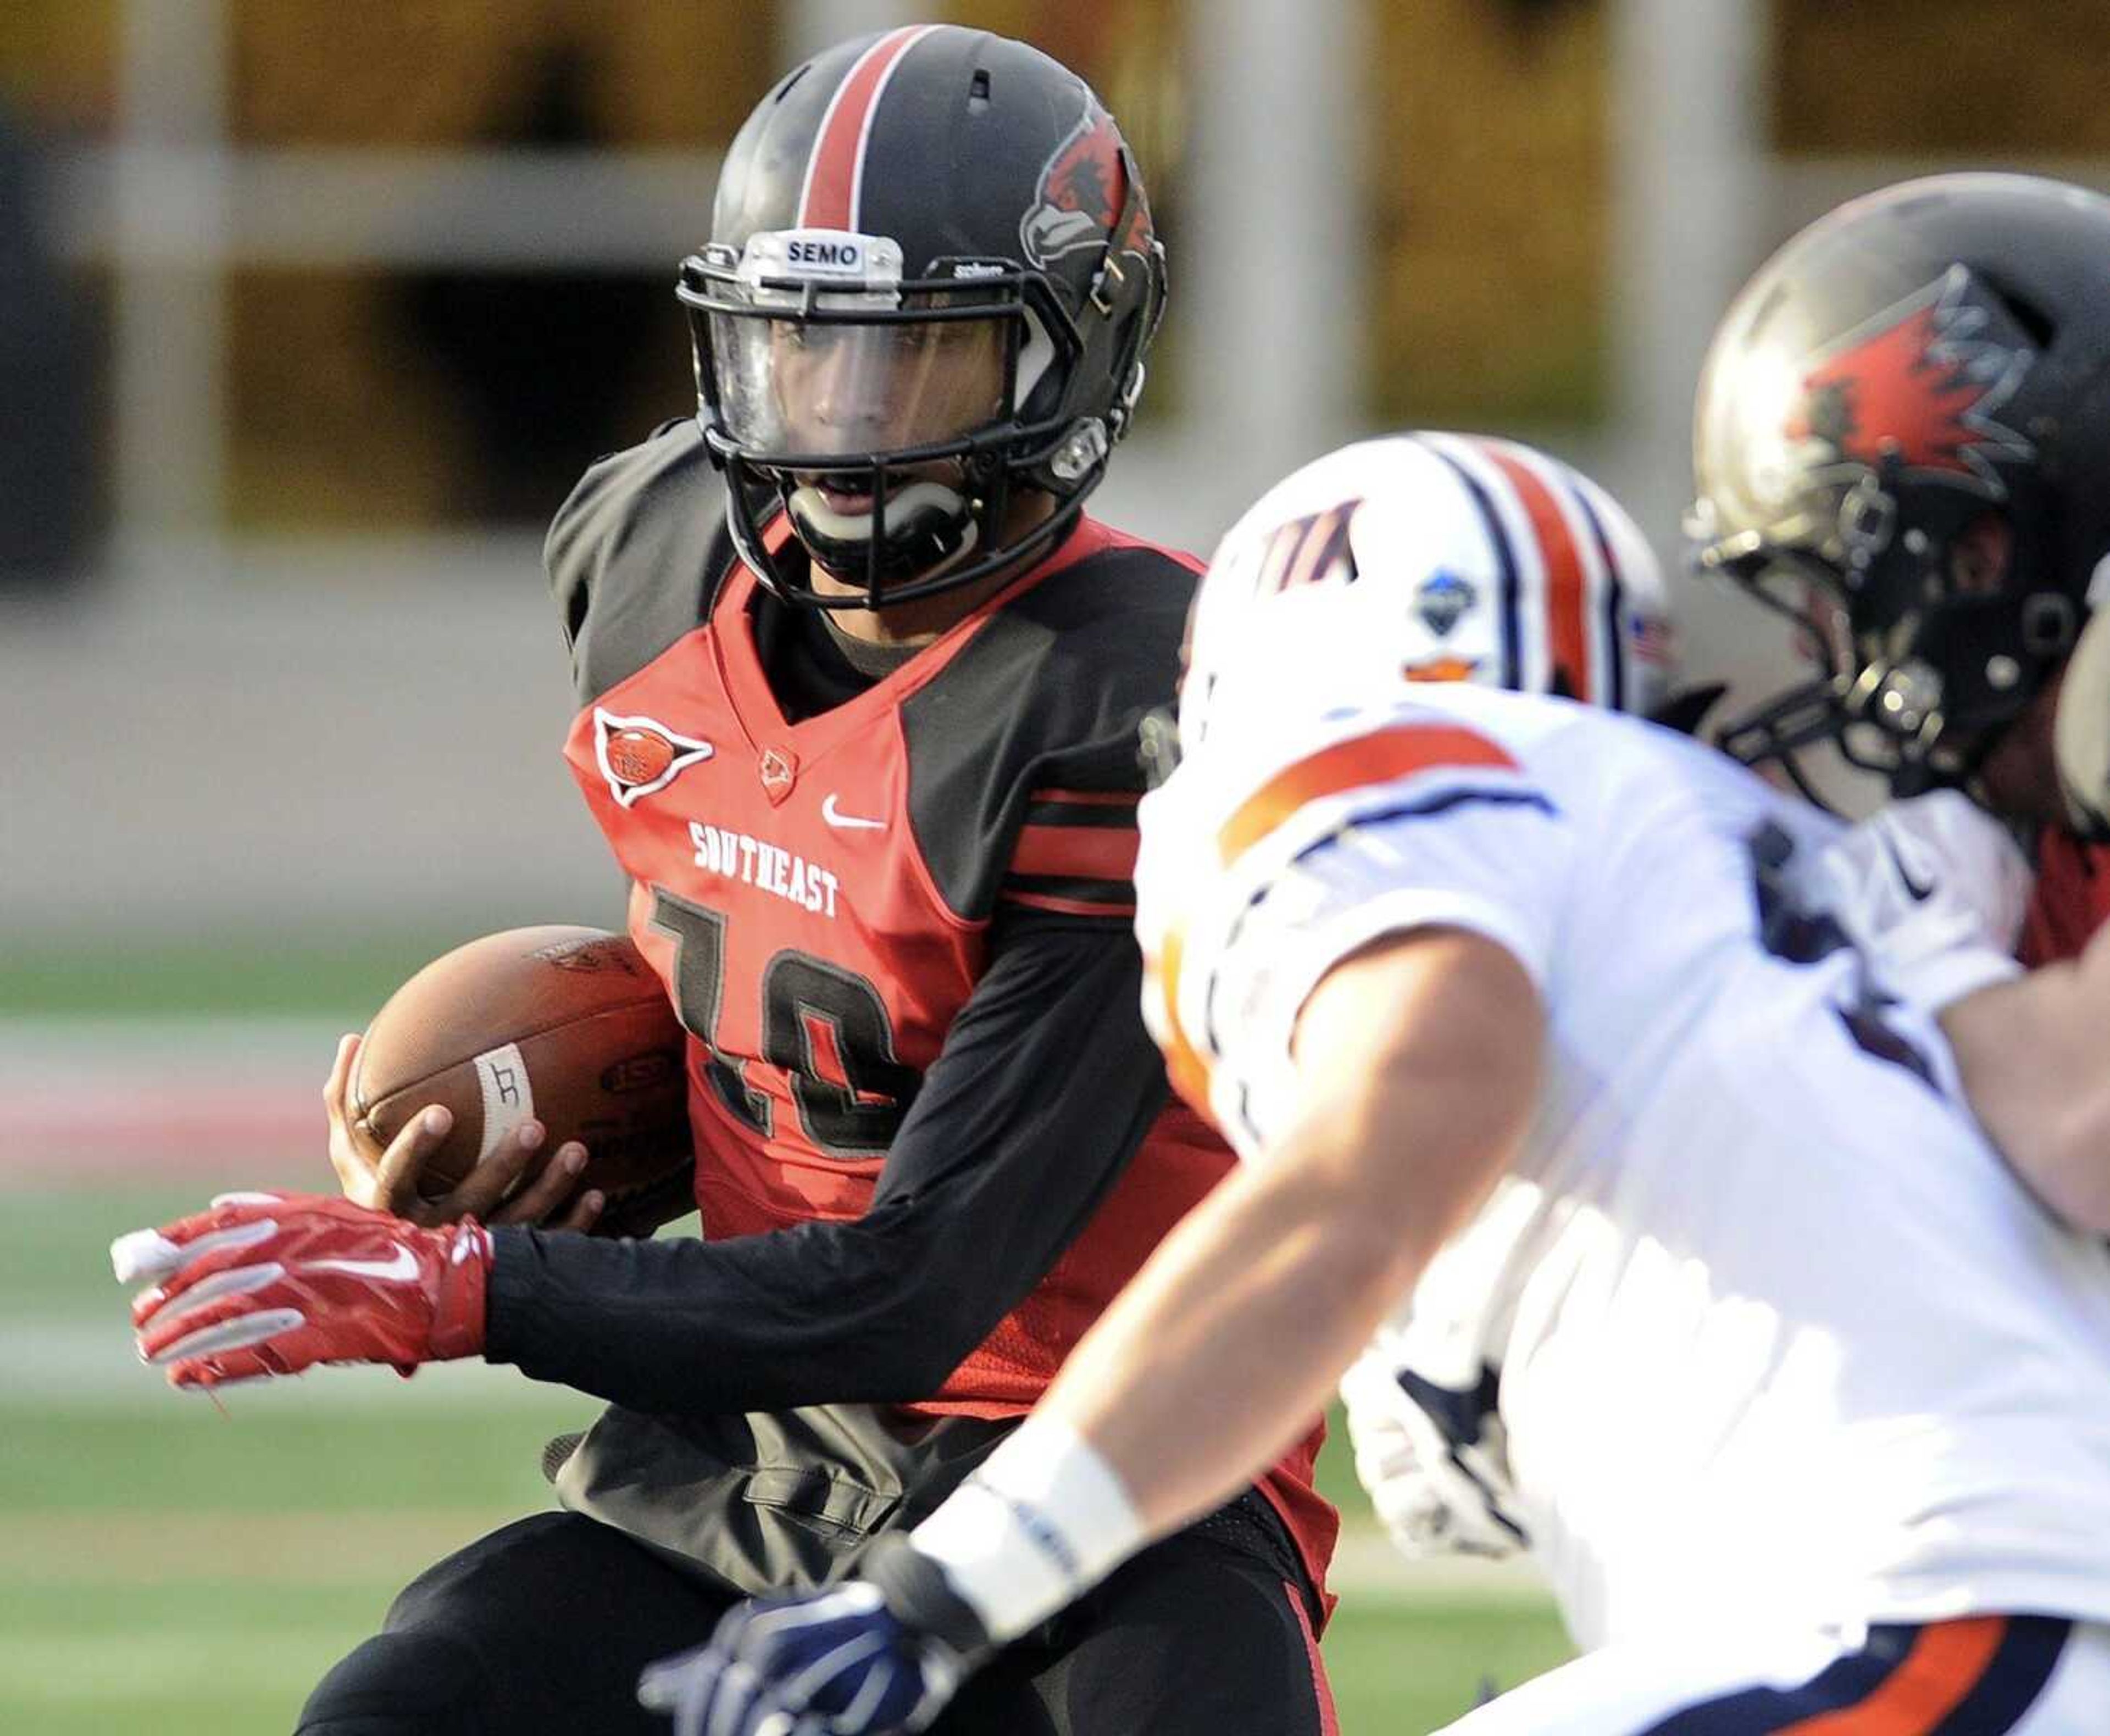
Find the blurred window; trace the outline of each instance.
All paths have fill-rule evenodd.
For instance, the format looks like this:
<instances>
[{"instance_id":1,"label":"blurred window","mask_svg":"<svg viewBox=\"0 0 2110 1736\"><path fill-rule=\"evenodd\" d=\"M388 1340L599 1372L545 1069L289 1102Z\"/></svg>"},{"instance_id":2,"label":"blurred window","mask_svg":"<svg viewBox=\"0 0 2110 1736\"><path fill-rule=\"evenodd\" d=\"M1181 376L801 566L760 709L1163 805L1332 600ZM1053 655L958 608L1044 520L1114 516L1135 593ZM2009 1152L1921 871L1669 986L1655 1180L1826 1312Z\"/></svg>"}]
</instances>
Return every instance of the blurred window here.
<instances>
[{"instance_id":1,"label":"blurred window","mask_svg":"<svg viewBox=\"0 0 2110 1736\"><path fill-rule=\"evenodd\" d=\"M572 65L582 142L627 149L722 147L776 75L776 7L741 0L568 0L560 6L504 0L230 0L233 66L229 133L236 145L447 147L532 142L541 88L553 62Z\"/></svg>"},{"instance_id":2,"label":"blurred window","mask_svg":"<svg viewBox=\"0 0 2110 1736\"><path fill-rule=\"evenodd\" d=\"M1990 155L2110 156L2110 106L2103 97L2110 79L2110 8L2101 0L2030 0L2026 6L1990 7L1975 0L1775 0L1773 7L1773 136L1776 149L1794 155Z\"/></svg>"},{"instance_id":3,"label":"blurred window","mask_svg":"<svg viewBox=\"0 0 2110 1736\"><path fill-rule=\"evenodd\" d=\"M114 129L120 0L0 0L0 102L11 106L21 123L48 138L106 138Z\"/></svg>"},{"instance_id":4,"label":"blurred window","mask_svg":"<svg viewBox=\"0 0 2110 1736\"><path fill-rule=\"evenodd\" d=\"M1590 424L1604 414L1610 191L1607 9L1596 0L1366 0L1366 196L1371 249L1365 414L1390 424Z\"/></svg>"},{"instance_id":5,"label":"blurred window","mask_svg":"<svg viewBox=\"0 0 2110 1736\"><path fill-rule=\"evenodd\" d=\"M229 424L227 522L236 530L364 530L546 521L595 457L638 442L655 425L695 409L686 330L671 291L672 260L682 242L670 236L668 270L648 275L621 273L236 269L228 278Z\"/></svg>"},{"instance_id":6,"label":"blurred window","mask_svg":"<svg viewBox=\"0 0 2110 1736\"><path fill-rule=\"evenodd\" d=\"M9 0L0 5L0 590L44 589L85 576L107 522L109 426L106 395L111 350L107 272L61 256L66 225L52 175L66 149L107 138L113 129L118 16L115 0Z\"/></svg>"},{"instance_id":7,"label":"blurred window","mask_svg":"<svg viewBox=\"0 0 2110 1736\"><path fill-rule=\"evenodd\" d=\"M234 528L378 528L547 519L588 462L694 409L687 336L671 291L677 260L707 232L713 186L700 174L686 228L668 229L663 269L582 255L553 234L550 260L497 266L476 262L282 269L234 264L228 274L228 520ZM564 6L491 5L482 0L233 0L229 135L238 148L504 151L718 151L777 75L774 8L729 0L573 0ZM401 199L432 204L410 227L419 233L464 233L519 216L481 207L474 196L406 185Z\"/></svg>"}]
</instances>

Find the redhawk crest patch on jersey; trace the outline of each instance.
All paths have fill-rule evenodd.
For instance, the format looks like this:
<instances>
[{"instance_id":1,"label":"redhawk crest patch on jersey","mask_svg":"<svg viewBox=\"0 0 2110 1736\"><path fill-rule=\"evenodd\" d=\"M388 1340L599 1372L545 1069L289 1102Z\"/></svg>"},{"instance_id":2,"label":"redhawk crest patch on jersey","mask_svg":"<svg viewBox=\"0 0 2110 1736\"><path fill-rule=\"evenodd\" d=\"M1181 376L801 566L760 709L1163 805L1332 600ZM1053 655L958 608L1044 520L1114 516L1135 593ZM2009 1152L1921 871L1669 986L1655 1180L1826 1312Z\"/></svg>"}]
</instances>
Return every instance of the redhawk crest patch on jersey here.
<instances>
[{"instance_id":1,"label":"redhawk crest patch on jersey","mask_svg":"<svg viewBox=\"0 0 2110 1736\"><path fill-rule=\"evenodd\" d=\"M762 786L773 805L779 804L790 793L796 779L798 761L795 753L787 747L772 746L765 748L758 757L758 770Z\"/></svg>"},{"instance_id":2,"label":"redhawk crest patch on jersey","mask_svg":"<svg viewBox=\"0 0 2110 1736\"><path fill-rule=\"evenodd\" d=\"M1111 116L1088 96L1080 120L1043 166L1034 202L1021 221L1020 237L1026 257L1036 268L1075 251L1102 245L1118 218L1126 190L1127 171L1122 158L1121 135ZM1124 251L1139 251L1148 215L1139 197L1129 229L1118 243Z\"/></svg>"},{"instance_id":3,"label":"redhawk crest patch on jersey","mask_svg":"<svg viewBox=\"0 0 2110 1736\"><path fill-rule=\"evenodd\" d=\"M645 796L664 789L685 769L711 757L714 750L708 742L687 737L647 717L618 717L597 707L595 711L596 761L617 803L627 808Z\"/></svg>"},{"instance_id":4,"label":"redhawk crest patch on jersey","mask_svg":"<svg viewBox=\"0 0 2110 1736\"><path fill-rule=\"evenodd\" d=\"M1972 274L1958 264L1923 290L1882 312L1812 357L1801 381L1802 397L1785 431L1791 441L1819 440L1832 446L1844 463L1873 470L1892 460L1922 477L1947 480L1998 501L2008 491L1998 465L2033 457L2031 442L1995 418L2034 361L2034 351L1986 337L1992 314L1974 297Z\"/></svg>"}]
</instances>

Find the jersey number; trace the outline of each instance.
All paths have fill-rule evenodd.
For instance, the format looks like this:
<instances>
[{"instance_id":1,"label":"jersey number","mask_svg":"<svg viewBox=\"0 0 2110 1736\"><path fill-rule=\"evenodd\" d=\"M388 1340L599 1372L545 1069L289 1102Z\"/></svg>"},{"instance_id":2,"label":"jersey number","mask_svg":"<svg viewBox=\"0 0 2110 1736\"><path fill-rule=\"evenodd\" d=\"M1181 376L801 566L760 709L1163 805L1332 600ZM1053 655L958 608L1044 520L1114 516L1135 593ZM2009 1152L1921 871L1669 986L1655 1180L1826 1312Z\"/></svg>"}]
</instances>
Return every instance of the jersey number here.
<instances>
[{"instance_id":1,"label":"jersey number","mask_svg":"<svg viewBox=\"0 0 2110 1736\"><path fill-rule=\"evenodd\" d=\"M1768 821L1750 839L1761 941L1772 955L1795 965L1811 965L1854 946L1850 938L1833 915L1798 904L1786 883L1786 871L1796 848L1792 837L1776 822ZM1859 991L1851 1003L1834 1008L1845 1028L1859 1048L1875 1058L1906 1069L1931 1087L1940 1089L1927 1056L1891 1024L1886 1015L1898 1003L1872 988L1863 962Z\"/></svg>"},{"instance_id":2,"label":"jersey number","mask_svg":"<svg viewBox=\"0 0 2110 1736\"><path fill-rule=\"evenodd\" d=\"M786 950L772 958L763 977L763 1059L786 1073L805 1137L827 1155L862 1159L888 1150L921 1084L921 1074L898 1060L888 1010L873 984L860 975L795 950ZM709 1053L704 1074L721 1105L738 1121L765 1138L774 1131L772 1100L747 1083L744 1064L725 1056L714 1044L723 998L726 916L655 887L652 925L675 938L676 1006L681 1024Z\"/></svg>"}]
</instances>

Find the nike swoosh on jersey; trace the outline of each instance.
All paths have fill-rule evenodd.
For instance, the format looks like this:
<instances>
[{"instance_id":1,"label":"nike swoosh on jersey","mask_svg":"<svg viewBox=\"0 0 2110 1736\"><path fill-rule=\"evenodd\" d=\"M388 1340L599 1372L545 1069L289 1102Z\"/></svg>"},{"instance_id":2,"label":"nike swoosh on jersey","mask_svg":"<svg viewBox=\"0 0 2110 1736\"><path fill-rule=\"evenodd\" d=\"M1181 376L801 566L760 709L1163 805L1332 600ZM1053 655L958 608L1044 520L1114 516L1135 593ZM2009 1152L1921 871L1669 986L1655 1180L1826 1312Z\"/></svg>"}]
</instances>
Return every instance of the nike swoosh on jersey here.
<instances>
[{"instance_id":1,"label":"nike swoosh on jersey","mask_svg":"<svg viewBox=\"0 0 2110 1736\"><path fill-rule=\"evenodd\" d=\"M822 814L824 821L832 827L848 830L881 830L886 823L883 819L866 818L841 812L838 808L836 794L831 791L825 798L822 806Z\"/></svg>"},{"instance_id":2,"label":"nike swoosh on jersey","mask_svg":"<svg viewBox=\"0 0 2110 1736\"><path fill-rule=\"evenodd\" d=\"M419 1261L409 1248L399 1243L394 1245L394 1258L386 1260L313 1259L302 1263L307 1270L337 1272L383 1282L414 1282L419 1273Z\"/></svg>"},{"instance_id":3,"label":"nike swoosh on jersey","mask_svg":"<svg viewBox=\"0 0 2110 1736\"><path fill-rule=\"evenodd\" d=\"M1883 843L1905 891L1915 902L1923 902L1932 895L1936 887L1931 880L1917 881L1912 875L1895 842L1886 832L1882 834Z\"/></svg>"}]
</instances>

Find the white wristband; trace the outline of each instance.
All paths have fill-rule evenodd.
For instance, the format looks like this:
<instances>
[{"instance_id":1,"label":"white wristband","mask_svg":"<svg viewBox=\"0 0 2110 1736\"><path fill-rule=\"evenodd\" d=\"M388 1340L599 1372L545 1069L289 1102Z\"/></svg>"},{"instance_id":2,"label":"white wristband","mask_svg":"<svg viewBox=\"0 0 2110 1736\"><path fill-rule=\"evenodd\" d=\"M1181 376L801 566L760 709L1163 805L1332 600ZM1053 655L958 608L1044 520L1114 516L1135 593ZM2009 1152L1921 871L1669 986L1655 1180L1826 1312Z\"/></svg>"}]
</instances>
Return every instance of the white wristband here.
<instances>
[{"instance_id":1,"label":"white wristband","mask_svg":"<svg viewBox=\"0 0 2110 1736\"><path fill-rule=\"evenodd\" d=\"M973 1609L994 1642L1007 1642L1067 1605L1148 1541L1143 1524L1120 1480L1089 1444L1065 1422L1031 1417L912 1536L917 1548L940 1566L954 1592Z\"/></svg>"}]
</instances>

